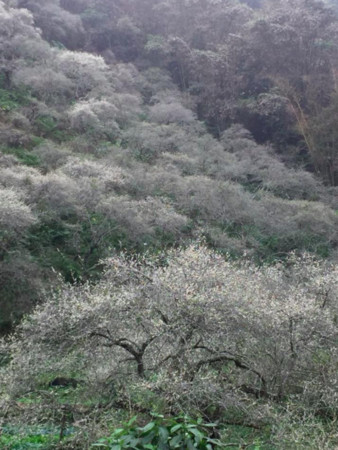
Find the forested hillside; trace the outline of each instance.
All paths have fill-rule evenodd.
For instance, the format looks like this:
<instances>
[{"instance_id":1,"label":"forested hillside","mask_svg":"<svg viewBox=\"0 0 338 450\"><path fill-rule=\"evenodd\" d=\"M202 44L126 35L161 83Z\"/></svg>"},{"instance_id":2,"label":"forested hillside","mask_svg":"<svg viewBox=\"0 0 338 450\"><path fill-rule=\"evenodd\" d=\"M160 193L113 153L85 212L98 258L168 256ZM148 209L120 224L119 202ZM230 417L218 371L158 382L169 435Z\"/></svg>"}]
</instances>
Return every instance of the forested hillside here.
<instances>
[{"instance_id":1,"label":"forested hillside","mask_svg":"<svg viewBox=\"0 0 338 450\"><path fill-rule=\"evenodd\" d=\"M0 336L0 375L4 381L0 389L0 448L86 449L137 414L137 425L125 426L119 436L101 441L101 448L240 448L271 449L278 448L321 449L338 447L338 435L334 427L338 411L337 295L338 289L338 18L336 1L291 0L0 0ZM152 413L158 414L148 429L136 428L149 422Z\"/></svg>"}]
</instances>

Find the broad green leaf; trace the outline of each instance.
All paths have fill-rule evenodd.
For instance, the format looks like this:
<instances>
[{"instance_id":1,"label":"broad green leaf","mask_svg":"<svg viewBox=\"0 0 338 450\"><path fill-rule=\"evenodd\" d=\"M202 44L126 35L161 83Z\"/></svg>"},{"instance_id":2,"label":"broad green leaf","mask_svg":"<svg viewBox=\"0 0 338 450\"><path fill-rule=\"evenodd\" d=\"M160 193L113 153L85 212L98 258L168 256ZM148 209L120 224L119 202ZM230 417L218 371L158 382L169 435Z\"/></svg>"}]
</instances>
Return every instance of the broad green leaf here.
<instances>
[{"instance_id":1,"label":"broad green leaf","mask_svg":"<svg viewBox=\"0 0 338 450\"><path fill-rule=\"evenodd\" d=\"M159 442L157 445L157 450L169 450L169 445L167 443Z\"/></svg>"},{"instance_id":2,"label":"broad green leaf","mask_svg":"<svg viewBox=\"0 0 338 450\"><path fill-rule=\"evenodd\" d=\"M170 433L174 433L178 430L181 429L183 425L181 424L176 424L178 425L173 426L170 431L172 432Z\"/></svg>"},{"instance_id":3,"label":"broad green leaf","mask_svg":"<svg viewBox=\"0 0 338 450\"><path fill-rule=\"evenodd\" d=\"M208 438L208 442L215 445L221 445L220 441L216 439L214 439Z\"/></svg>"},{"instance_id":4,"label":"broad green leaf","mask_svg":"<svg viewBox=\"0 0 338 450\"><path fill-rule=\"evenodd\" d=\"M141 429L143 433L147 433L148 432L154 428L156 424L155 422L151 422L149 423L144 427Z\"/></svg>"},{"instance_id":5,"label":"broad green leaf","mask_svg":"<svg viewBox=\"0 0 338 450\"><path fill-rule=\"evenodd\" d=\"M182 442L183 438L184 437L180 434L171 439L169 443L171 449L172 448L178 448L178 447Z\"/></svg>"},{"instance_id":6,"label":"broad green leaf","mask_svg":"<svg viewBox=\"0 0 338 450\"><path fill-rule=\"evenodd\" d=\"M123 428L119 428L115 430L114 431L111 436L113 437L118 436L125 432L126 430Z\"/></svg>"},{"instance_id":7,"label":"broad green leaf","mask_svg":"<svg viewBox=\"0 0 338 450\"><path fill-rule=\"evenodd\" d=\"M154 412L151 412L150 415L157 418L164 419L164 415L159 414Z\"/></svg>"},{"instance_id":8,"label":"broad green leaf","mask_svg":"<svg viewBox=\"0 0 338 450\"><path fill-rule=\"evenodd\" d=\"M129 427L137 420L137 416L134 416L128 421L127 426Z\"/></svg>"},{"instance_id":9,"label":"broad green leaf","mask_svg":"<svg viewBox=\"0 0 338 450\"><path fill-rule=\"evenodd\" d=\"M197 444L198 443L203 439L205 435L202 432L195 428L191 429L188 431L193 434L195 436L196 440Z\"/></svg>"},{"instance_id":10,"label":"broad green leaf","mask_svg":"<svg viewBox=\"0 0 338 450\"><path fill-rule=\"evenodd\" d=\"M163 443L166 443L169 437L169 432L167 428L162 426L160 427L159 428L159 434L160 438Z\"/></svg>"},{"instance_id":11,"label":"broad green leaf","mask_svg":"<svg viewBox=\"0 0 338 450\"><path fill-rule=\"evenodd\" d=\"M196 450L196 448L193 442L189 437L185 442L185 443L187 450Z\"/></svg>"},{"instance_id":12,"label":"broad green leaf","mask_svg":"<svg viewBox=\"0 0 338 450\"><path fill-rule=\"evenodd\" d=\"M147 444L152 443L153 440L156 435L157 434L153 431L141 437L140 442L142 442L142 444Z\"/></svg>"},{"instance_id":13,"label":"broad green leaf","mask_svg":"<svg viewBox=\"0 0 338 450\"><path fill-rule=\"evenodd\" d=\"M123 437L123 444L127 444L131 446L136 446L138 444L139 440L138 438L134 438L136 437L132 434L130 434L128 435Z\"/></svg>"}]
</instances>

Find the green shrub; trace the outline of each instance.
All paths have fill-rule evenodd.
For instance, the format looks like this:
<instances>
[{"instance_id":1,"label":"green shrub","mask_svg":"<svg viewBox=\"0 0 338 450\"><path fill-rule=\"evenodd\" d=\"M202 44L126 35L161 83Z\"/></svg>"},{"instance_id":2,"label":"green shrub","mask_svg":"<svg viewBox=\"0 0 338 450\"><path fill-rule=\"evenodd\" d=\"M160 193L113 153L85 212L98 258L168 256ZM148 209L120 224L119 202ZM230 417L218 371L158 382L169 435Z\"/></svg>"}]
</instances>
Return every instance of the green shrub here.
<instances>
[{"instance_id":1,"label":"green shrub","mask_svg":"<svg viewBox=\"0 0 338 450\"><path fill-rule=\"evenodd\" d=\"M59 128L59 124L57 120L53 117L49 115L39 115L35 121L35 126L38 132L42 137L46 137L54 140L58 142L63 142L68 140L72 137L69 133Z\"/></svg>"},{"instance_id":2,"label":"green shrub","mask_svg":"<svg viewBox=\"0 0 338 450\"><path fill-rule=\"evenodd\" d=\"M0 111L8 112L13 110L17 108L22 105L27 105L29 102L28 92L25 89L11 90L0 88ZM1 79L0 81L0 87L1 85Z\"/></svg>"},{"instance_id":3,"label":"green shrub","mask_svg":"<svg viewBox=\"0 0 338 450\"><path fill-rule=\"evenodd\" d=\"M47 115L41 115L40 117L39 115L35 121L35 124L38 130L44 135L50 135L55 131L57 127L57 123L55 119L51 116Z\"/></svg>"},{"instance_id":4,"label":"green shrub","mask_svg":"<svg viewBox=\"0 0 338 450\"><path fill-rule=\"evenodd\" d=\"M1 148L1 151L5 154L11 154L15 156L21 163L28 166L35 167L40 166L41 162L39 157L28 150L20 147L8 147L4 148Z\"/></svg>"},{"instance_id":5,"label":"green shrub","mask_svg":"<svg viewBox=\"0 0 338 450\"><path fill-rule=\"evenodd\" d=\"M2 89L0 89L0 110L5 111L12 111L12 110L17 108L18 104L13 97L13 95L9 91Z\"/></svg>"},{"instance_id":6,"label":"green shrub","mask_svg":"<svg viewBox=\"0 0 338 450\"><path fill-rule=\"evenodd\" d=\"M91 447L115 450L130 449L139 449L160 450L179 449L183 450L196 449L203 449L210 450L219 448L223 445L219 441L208 436L208 431L216 425L214 424L204 424L201 419L194 420L186 416L167 419L160 415L154 417L154 419L143 427L139 427L135 425L137 417L133 417L124 427L116 429L110 437L101 439Z\"/></svg>"},{"instance_id":7,"label":"green shrub","mask_svg":"<svg viewBox=\"0 0 338 450\"><path fill-rule=\"evenodd\" d=\"M322 258L328 257L331 249L328 239L324 236L301 231L276 235L278 234L264 234L257 226L249 224L244 225L233 223L220 224L220 229L226 233L230 238L239 239L245 239L254 246L255 251L254 254L257 262L263 261L271 263L277 260L286 258L289 253L294 251L299 252L310 252ZM213 247L212 241L209 238L208 243Z\"/></svg>"},{"instance_id":8,"label":"green shrub","mask_svg":"<svg viewBox=\"0 0 338 450\"><path fill-rule=\"evenodd\" d=\"M107 249L115 249L128 248L130 244L126 235L113 221L107 221L101 214L91 213L89 221L78 222L78 218L74 216L67 221L63 220L52 220L32 227L26 241L28 249L41 265L43 267L51 267L63 275L68 282L77 281L85 277L94 277L100 273L101 269L98 263L101 258L105 257L107 253Z\"/></svg>"},{"instance_id":9,"label":"green shrub","mask_svg":"<svg viewBox=\"0 0 338 450\"><path fill-rule=\"evenodd\" d=\"M29 426L22 428L11 426L4 426L2 429L2 433L0 437L0 448L9 450L48 449L54 448L58 441L59 435L59 431L54 427L29 427ZM67 430L67 434L72 431Z\"/></svg>"}]
</instances>

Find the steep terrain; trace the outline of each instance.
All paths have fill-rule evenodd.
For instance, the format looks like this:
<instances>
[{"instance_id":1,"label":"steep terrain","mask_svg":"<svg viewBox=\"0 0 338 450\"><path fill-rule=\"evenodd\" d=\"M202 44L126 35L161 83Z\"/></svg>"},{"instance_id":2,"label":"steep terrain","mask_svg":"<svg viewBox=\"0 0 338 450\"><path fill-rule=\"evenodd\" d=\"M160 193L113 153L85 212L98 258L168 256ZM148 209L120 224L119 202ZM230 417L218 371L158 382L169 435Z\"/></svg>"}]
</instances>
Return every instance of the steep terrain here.
<instances>
[{"instance_id":1,"label":"steep terrain","mask_svg":"<svg viewBox=\"0 0 338 450\"><path fill-rule=\"evenodd\" d=\"M338 234L338 139L337 128L338 20L335 10L321 1L152 0L9 0L0 2L0 333L6 335L18 325L16 337L0 345L0 370L3 365L5 386L0 395L13 422L23 423L13 404L19 396L34 406L26 412L30 422L41 422L52 397L35 397L55 377L80 378L79 395L65 402L82 402L97 389L89 409L100 417L98 430L79 429L79 448L86 448L109 427L96 409L111 401L107 380L114 376L115 402L125 413L128 402L135 411L197 415L227 421L234 410L240 417L231 424L253 427L273 435L274 446L280 433L287 439L315 440L318 449L333 444L319 438L321 425L336 418L336 325ZM309 422L317 434L309 439L298 421L301 408L309 408ZM284 430L271 425L279 414L274 405L289 401L283 414ZM76 422L76 418L47 419L57 427L60 420ZM113 351L110 363L101 340ZM300 428L287 430L293 419ZM53 407L59 415L59 397ZM150 355L141 363L146 347ZM252 420L258 410L261 421ZM85 340L96 335L92 345ZM310 389L319 391L312 399ZM26 400L28 389L34 398ZM174 376L174 385L165 385ZM32 312L19 326L21 318Z\"/></svg>"},{"instance_id":2,"label":"steep terrain","mask_svg":"<svg viewBox=\"0 0 338 450\"><path fill-rule=\"evenodd\" d=\"M278 259L292 250L307 250L327 257L337 246L337 191L324 185L319 177L303 168L313 168L311 148L304 148L304 139L318 129L318 140L323 133L329 140L333 103L317 105L318 115L328 115L324 125L297 132L297 120L320 120L305 116L306 103L315 100L305 91L300 111L292 112L292 103L273 83L272 74L262 67L260 57L243 42L238 49L233 32L242 33L245 41L264 26L273 28L277 13L286 21L288 9L268 9L263 14L235 2L209 3L207 10L197 3L180 5L144 2L141 10L127 3L96 2L94 7L88 2L55 3L30 1L16 4L32 11L1 6L2 70L0 97L1 111L1 185L3 201L1 220L1 300L3 325L29 309L38 298L45 279L50 285L57 271L69 282L98 275L100 259L122 249L130 251L157 250L182 244L197 236L204 236L210 245L236 257L247 251L259 261ZM331 76L327 66L332 63L331 47L317 44L296 68L283 57L283 80L276 83L307 82L307 90L316 90L315 79ZM336 24L335 16L318 3L304 9L308 15L314 7L320 18ZM310 57L319 62L317 72L306 76L300 72ZM310 24L313 47L324 31L320 23ZM257 37L251 44L269 60L263 42ZM282 41L276 44L295 58L295 48ZM167 27L162 26L158 11L166 6ZM324 164L327 151L316 146ZM283 56L275 49L271 58ZM271 67L277 70L276 61L270 61ZM224 20L219 24L220 8ZM35 24L41 27L43 39Z\"/></svg>"}]
</instances>

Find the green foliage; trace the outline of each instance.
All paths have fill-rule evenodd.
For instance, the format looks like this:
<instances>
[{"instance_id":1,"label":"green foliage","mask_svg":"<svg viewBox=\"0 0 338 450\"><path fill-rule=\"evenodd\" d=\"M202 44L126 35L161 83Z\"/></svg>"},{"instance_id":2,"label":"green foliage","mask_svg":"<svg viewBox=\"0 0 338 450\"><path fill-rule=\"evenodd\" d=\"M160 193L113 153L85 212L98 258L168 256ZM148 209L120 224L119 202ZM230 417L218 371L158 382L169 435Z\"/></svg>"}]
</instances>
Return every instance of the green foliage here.
<instances>
[{"instance_id":1,"label":"green foliage","mask_svg":"<svg viewBox=\"0 0 338 450\"><path fill-rule=\"evenodd\" d=\"M45 223L31 229L26 241L29 249L42 266L52 268L63 275L67 281L74 281L80 279L83 271L81 261L78 257L78 254L74 248L71 241L72 231L63 221L54 221L53 222Z\"/></svg>"},{"instance_id":2,"label":"green foliage","mask_svg":"<svg viewBox=\"0 0 338 450\"><path fill-rule=\"evenodd\" d=\"M271 431L270 427L266 427L261 429L256 429L248 426L242 425L228 425L220 429L221 439L220 437L221 442L226 444L230 447L229 443L232 443L231 447L237 449L245 447L249 450L274 450L277 448L271 441ZM230 417L230 410L228 419L231 424L232 421L236 422L233 417Z\"/></svg>"},{"instance_id":3,"label":"green foliage","mask_svg":"<svg viewBox=\"0 0 338 450\"><path fill-rule=\"evenodd\" d=\"M19 147L2 147L1 149L0 147L1 152L5 154L11 154L15 156L23 165L34 167L39 167L41 163L40 158L29 150L25 148Z\"/></svg>"},{"instance_id":4,"label":"green foliage","mask_svg":"<svg viewBox=\"0 0 338 450\"><path fill-rule=\"evenodd\" d=\"M59 433L55 427L26 427L20 428L16 426L7 426L2 426L0 437L0 447L4 450L46 450L54 448L58 441ZM72 428L65 431L66 435L72 432Z\"/></svg>"},{"instance_id":5,"label":"green foliage","mask_svg":"<svg viewBox=\"0 0 338 450\"><path fill-rule=\"evenodd\" d=\"M325 258L329 256L332 249L330 242L323 236L302 232L278 235L269 235L261 231L258 227L251 225L245 225L229 223L220 227L223 231L227 233L229 237L237 239L242 239L244 238L250 242L254 249L255 258L257 262L266 262L270 263L287 258L289 253L295 251L299 253L306 251L313 253L320 257ZM208 241L212 246L212 241L208 237Z\"/></svg>"},{"instance_id":6,"label":"green foliage","mask_svg":"<svg viewBox=\"0 0 338 450\"><path fill-rule=\"evenodd\" d=\"M210 450L222 447L221 442L208 436L210 431L217 424L206 424L200 419L194 420L186 416L166 419L160 415L155 415L153 420L142 427L134 425L138 417L133 417L130 421L121 428L115 430L110 437L101 439L91 447L115 450L129 449L152 450L163 450L178 449L182 450L201 449Z\"/></svg>"},{"instance_id":7,"label":"green foliage","mask_svg":"<svg viewBox=\"0 0 338 450\"><path fill-rule=\"evenodd\" d=\"M34 135L35 136L31 136L31 145L33 148L38 146L42 144L45 140L43 137Z\"/></svg>"},{"instance_id":8,"label":"green foliage","mask_svg":"<svg viewBox=\"0 0 338 450\"><path fill-rule=\"evenodd\" d=\"M275 259L280 259L286 257L290 252L295 251L300 252L304 251L311 252L322 258L327 258L330 253L330 244L324 237L316 235L299 232L300 233L283 236L272 235L274 236L264 237L260 239L261 246L259 250L262 259L269 262Z\"/></svg>"},{"instance_id":9,"label":"green foliage","mask_svg":"<svg viewBox=\"0 0 338 450\"><path fill-rule=\"evenodd\" d=\"M54 117L47 115L42 115L37 117L34 124L37 132L41 135L36 139L43 138L48 138L57 142L60 143L68 141L73 137L71 133L67 130L60 129L58 121Z\"/></svg>"},{"instance_id":10,"label":"green foliage","mask_svg":"<svg viewBox=\"0 0 338 450\"><path fill-rule=\"evenodd\" d=\"M8 90L0 87L0 111L9 112L18 108L21 106L29 104L30 100L28 90L23 88L18 89L14 90ZM1 80L0 85L1 87Z\"/></svg>"},{"instance_id":11,"label":"green foliage","mask_svg":"<svg viewBox=\"0 0 338 450\"><path fill-rule=\"evenodd\" d=\"M0 110L5 111L10 111L17 108L19 106L17 102L15 100L15 96L11 94L12 93L8 91L3 89L0 89Z\"/></svg>"},{"instance_id":12,"label":"green foliage","mask_svg":"<svg viewBox=\"0 0 338 450\"><path fill-rule=\"evenodd\" d=\"M54 138L58 140L59 134L59 132L57 128L58 126L56 119L51 116L47 115L41 115L43 116L38 116L35 121L35 125L42 136L47 137Z\"/></svg>"},{"instance_id":13,"label":"green foliage","mask_svg":"<svg viewBox=\"0 0 338 450\"><path fill-rule=\"evenodd\" d=\"M67 281L73 282L90 276L91 277L98 275L100 272L99 260L106 256L109 250L126 248L131 246L124 231L120 229L114 221L108 221L104 216L94 213L90 215L89 220L78 222L78 218L75 215L72 220L55 220L37 225L31 229L27 237L26 242L27 247L43 267L47 267L52 268L63 275ZM100 235L100 240L94 236L96 232Z\"/></svg>"},{"instance_id":14,"label":"green foliage","mask_svg":"<svg viewBox=\"0 0 338 450\"><path fill-rule=\"evenodd\" d=\"M1 89L5 87L6 85L6 77L5 73L1 72L0 73L0 87Z\"/></svg>"}]
</instances>

